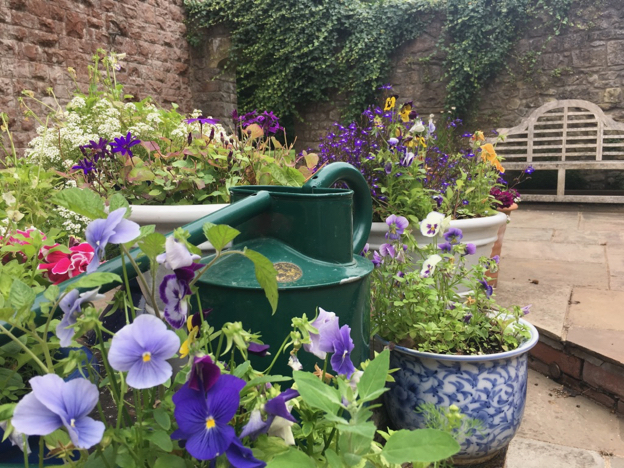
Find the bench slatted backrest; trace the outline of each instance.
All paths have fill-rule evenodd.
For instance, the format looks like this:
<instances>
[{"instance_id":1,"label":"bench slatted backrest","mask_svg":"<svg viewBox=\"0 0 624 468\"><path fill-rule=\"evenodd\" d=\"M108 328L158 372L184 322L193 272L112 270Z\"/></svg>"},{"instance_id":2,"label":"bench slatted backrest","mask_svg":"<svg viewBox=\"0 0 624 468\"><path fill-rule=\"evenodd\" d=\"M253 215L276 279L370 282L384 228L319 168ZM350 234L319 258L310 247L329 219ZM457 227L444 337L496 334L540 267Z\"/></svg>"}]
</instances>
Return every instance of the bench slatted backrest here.
<instances>
[{"instance_id":1,"label":"bench slatted backrest","mask_svg":"<svg viewBox=\"0 0 624 468\"><path fill-rule=\"evenodd\" d=\"M530 164L536 169L549 169L558 171L557 196L537 195L529 195L522 197L527 200L552 201L592 201L605 202L624 201L624 197L599 197L607 199L601 200L594 196L565 196L565 169L624 169L624 125L605 115L601 108L590 102L582 100L560 100L547 103L535 110L521 123L516 127L499 130L499 134L505 135L505 140L497 143L496 152L504 158L503 167L512 170L522 170Z\"/></svg>"}]
</instances>

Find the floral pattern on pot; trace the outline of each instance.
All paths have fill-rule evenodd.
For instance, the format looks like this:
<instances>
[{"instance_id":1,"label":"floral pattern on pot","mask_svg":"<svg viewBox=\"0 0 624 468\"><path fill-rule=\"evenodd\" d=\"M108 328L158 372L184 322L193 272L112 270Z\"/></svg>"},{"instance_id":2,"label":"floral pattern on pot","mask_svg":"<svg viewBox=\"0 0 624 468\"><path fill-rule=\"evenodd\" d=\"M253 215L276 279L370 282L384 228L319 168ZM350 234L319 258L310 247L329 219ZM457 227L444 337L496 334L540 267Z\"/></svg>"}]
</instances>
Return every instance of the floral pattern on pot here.
<instances>
[{"instance_id":1,"label":"floral pattern on pot","mask_svg":"<svg viewBox=\"0 0 624 468\"><path fill-rule=\"evenodd\" d=\"M385 404L389 417L396 429L414 429L424 427L424 415L416 412L416 407L424 403L447 407L455 404L467 418L481 420L482 426L463 440L458 440L461 446L461 452L454 457L454 461L463 460L485 459L507 446L519 428L525 407L528 372L527 368L528 348L519 353L503 353L514 355L501 359L476 361L477 356L468 356L469 360L462 360L462 356L443 356L417 352L396 346L392 351L390 369L400 369L392 375L396 382L389 385L390 389L385 395ZM431 358L426 355L439 357L443 359Z\"/></svg>"}]
</instances>

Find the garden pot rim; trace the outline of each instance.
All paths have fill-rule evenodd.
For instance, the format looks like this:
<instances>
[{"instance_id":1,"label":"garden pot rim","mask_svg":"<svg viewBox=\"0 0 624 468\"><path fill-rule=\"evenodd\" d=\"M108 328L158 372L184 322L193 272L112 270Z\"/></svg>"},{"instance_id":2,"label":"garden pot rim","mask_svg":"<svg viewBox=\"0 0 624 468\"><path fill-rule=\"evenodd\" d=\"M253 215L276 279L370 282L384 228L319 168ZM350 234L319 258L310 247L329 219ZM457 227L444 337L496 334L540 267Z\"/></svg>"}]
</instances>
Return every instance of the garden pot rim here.
<instances>
[{"instance_id":1,"label":"garden pot rim","mask_svg":"<svg viewBox=\"0 0 624 468\"><path fill-rule=\"evenodd\" d=\"M455 226L459 223L460 224L471 224L475 222L484 225L496 225L501 224L501 218L507 216L502 212L497 210L493 210L491 215L478 217L457 219L451 219L451 226ZM386 225L386 221L373 221L372 224L375 225ZM417 225L417 223L410 222L410 225Z\"/></svg>"},{"instance_id":2,"label":"garden pot rim","mask_svg":"<svg viewBox=\"0 0 624 468\"><path fill-rule=\"evenodd\" d=\"M513 350L504 352L485 355L457 355L441 354L419 351L397 345L395 344L391 351L397 351L404 354L420 358L428 358L443 361L479 362L500 360L515 357L526 353L536 345L539 339L539 333L535 326L521 318L519 322L528 327L531 337L517 348ZM374 339L378 340L386 347L390 342L375 334Z\"/></svg>"}]
</instances>

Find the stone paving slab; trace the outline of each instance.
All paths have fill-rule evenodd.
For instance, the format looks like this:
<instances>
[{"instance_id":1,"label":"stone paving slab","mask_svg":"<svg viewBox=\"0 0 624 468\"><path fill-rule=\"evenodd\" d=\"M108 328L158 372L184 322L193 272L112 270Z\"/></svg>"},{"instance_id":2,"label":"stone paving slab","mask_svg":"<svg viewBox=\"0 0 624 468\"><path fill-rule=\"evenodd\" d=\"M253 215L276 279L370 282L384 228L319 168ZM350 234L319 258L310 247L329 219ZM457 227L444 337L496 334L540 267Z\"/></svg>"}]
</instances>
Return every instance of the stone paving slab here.
<instances>
[{"instance_id":1,"label":"stone paving slab","mask_svg":"<svg viewBox=\"0 0 624 468\"><path fill-rule=\"evenodd\" d=\"M570 329L575 328L614 330L624 331L624 291L603 290L590 288L576 287L573 292L568 313L568 318L567 323ZM619 335L624 339L624 334Z\"/></svg>"},{"instance_id":2,"label":"stone paving slab","mask_svg":"<svg viewBox=\"0 0 624 468\"><path fill-rule=\"evenodd\" d=\"M607 453L619 457L624 457L624 420L619 418L605 407L583 396L569 397L567 392L561 391L563 387L540 373L530 370L525 413L517 437L569 447L588 450L598 453ZM525 465L546 468L558 465L541 464L543 465ZM533 456L533 452L526 451L524 455L527 460ZM508 464L508 468L519 466Z\"/></svg>"},{"instance_id":3,"label":"stone paving slab","mask_svg":"<svg viewBox=\"0 0 624 468\"><path fill-rule=\"evenodd\" d=\"M522 284L536 279L540 284L563 285L593 287L599 289L609 289L609 278L605 264L597 263L589 263L580 261L572 262L565 262L553 260L545 260L514 258L510 258L506 256L508 246L503 243L503 255L499 277L499 281L518 281Z\"/></svg>"},{"instance_id":4,"label":"stone paving slab","mask_svg":"<svg viewBox=\"0 0 624 468\"><path fill-rule=\"evenodd\" d=\"M532 228L518 227L512 218L512 222L507 225L504 238L504 242L517 241L529 241L550 242L553 236L556 231L552 228ZM505 247L505 243L503 243L503 248Z\"/></svg>"},{"instance_id":5,"label":"stone paving slab","mask_svg":"<svg viewBox=\"0 0 624 468\"><path fill-rule=\"evenodd\" d=\"M552 238L552 242L561 243L576 243L586 245L624 245L624 232L610 231L591 231L569 230L562 230L556 229Z\"/></svg>"},{"instance_id":6,"label":"stone paving slab","mask_svg":"<svg viewBox=\"0 0 624 468\"><path fill-rule=\"evenodd\" d=\"M598 452L564 446L516 437L511 443L507 453L506 468L607 468L605 460Z\"/></svg>"},{"instance_id":7,"label":"stone paving slab","mask_svg":"<svg viewBox=\"0 0 624 468\"><path fill-rule=\"evenodd\" d=\"M620 214L593 212L580 212L579 230L598 231L617 231L619 232L624 231L624 215Z\"/></svg>"},{"instance_id":8,"label":"stone paving slab","mask_svg":"<svg viewBox=\"0 0 624 468\"><path fill-rule=\"evenodd\" d=\"M578 212L565 212L540 210L524 209L521 204L520 208L512 213L510 225L520 225L524 228L543 228L566 229L574 230L579 228L580 216Z\"/></svg>"},{"instance_id":9,"label":"stone paving slab","mask_svg":"<svg viewBox=\"0 0 624 468\"><path fill-rule=\"evenodd\" d=\"M510 258L548 260L563 262L576 262L606 264L605 247L598 245L590 245L567 243L560 243L528 241L516 241L509 243L503 243L503 258Z\"/></svg>"},{"instance_id":10,"label":"stone paving slab","mask_svg":"<svg viewBox=\"0 0 624 468\"><path fill-rule=\"evenodd\" d=\"M566 340L570 343L581 347L595 355L608 358L616 363L624 364L624 333L619 330L609 330L592 328L572 327L567 330L566 336Z\"/></svg>"},{"instance_id":11,"label":"stone paving slab","mask_svg":"<svg viewBox=\"0 0 624 468\"><path fill-rule=\"evenodd\" d=\"M562 340L567 309L572 290L572 285L558 285L542 282L536 285L528 282L510 281L499 281L496 290L496 297L501 306L508 307L515 305L523 306L531 304L530 314L526 316L527 320L540 329L540 332L557 340ZM502 267L506 268L506 260Z\"/></svg>"}]
</instances>

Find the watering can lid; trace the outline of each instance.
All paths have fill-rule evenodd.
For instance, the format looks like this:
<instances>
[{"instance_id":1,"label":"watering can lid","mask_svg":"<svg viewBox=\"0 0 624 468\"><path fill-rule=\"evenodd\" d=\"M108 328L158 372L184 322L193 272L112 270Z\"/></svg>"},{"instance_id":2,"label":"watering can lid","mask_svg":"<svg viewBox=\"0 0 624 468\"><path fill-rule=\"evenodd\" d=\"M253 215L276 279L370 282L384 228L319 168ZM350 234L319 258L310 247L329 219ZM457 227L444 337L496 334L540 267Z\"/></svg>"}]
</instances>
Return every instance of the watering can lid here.
<instances>
[{"instance_id":1,"label":"watering can lid","mask_svg":"<svg viewBox=\"0 0 624 468\"><path fill-rule=\"evenodd\" d=\"M336 264L316 260L306 256L277 240L272 238L258 238L245 243L246 247L262 254L272 261L278 273L278 285L280 289L288 289L318 287L340 284L356 281L370 274L374 265L368 260L360 256L354 256L354 261L349 264ZM226 256L217 262L199 279L200 283L238 289L260 289L252 263L241 255ZM202 263L207 263L213 256L202 259Z\"/></svg>"}]
</instances>

